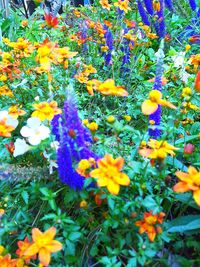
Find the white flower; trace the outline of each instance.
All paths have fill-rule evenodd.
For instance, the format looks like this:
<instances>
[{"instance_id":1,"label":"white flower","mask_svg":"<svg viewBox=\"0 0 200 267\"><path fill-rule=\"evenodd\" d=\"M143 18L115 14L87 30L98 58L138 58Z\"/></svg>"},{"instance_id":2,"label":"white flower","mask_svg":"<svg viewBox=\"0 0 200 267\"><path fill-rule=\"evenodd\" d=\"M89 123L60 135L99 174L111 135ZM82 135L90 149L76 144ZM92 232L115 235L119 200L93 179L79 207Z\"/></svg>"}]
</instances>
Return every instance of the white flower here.
<instances>
[{"instance_id":1,"label":"white flower","mask_svg":"<svg viewBox=\"0 0 200 267\"><path fill-rule=\"evenodd\" d=\"M30 146L26 143L24 139L17 138L17 139L14 144L15 149L14 150L13 156L16 157L20 155L22 155L27 152L30 148Z\"/></svg>"},{"instance_id":2,"label":"white flower","mask_svg":"<svg viewBox=\"0 0 200 267\"><path fill-rule=\"evenodd\" d=\"M50 145L52 149L57 151L59 147L59 142L58 141L54 141L50 143Z\"/></svg>"},{"instance_id":3,"label":"white flower","mask_svg":"<svg viewBox=\"0 0 200 267\"><path fill-rule=\"evenodd\" d=\"M11 117L8 113L8 111L4 110L5 111L0 111L0 121L6 119L6 125L9 125L14 127L15 128L16 128L18 124L18 120Z\"/></svg>"},{"instance_id":4,"label":"white flower","mask_svg":"<svg viewBox=\"0 0 200 267\"><path fill-rule=\"evenodd\" d=\"M40 144L41 141L44 140L49 137L50 133L50 129L42 124L41 125L41 121L38 118L34 117L32 117L27 120L27 126L22 127L21 131L20 132L22 136L27 138L29 143L32 145L36 145Z\"/></svg>"},{"instance_id":5,"label":"white flower","mask_svg":"<svg viewBox=\"0 0 200 267\"><path fill-rule=\"evenodd\" d=\"M183 66L185 57L185 52L182 52L178 53L176 54L178 55L172 56L172 60L174 61L174 67L179 68L177 67Z\"/></svg>"}]
</instances>

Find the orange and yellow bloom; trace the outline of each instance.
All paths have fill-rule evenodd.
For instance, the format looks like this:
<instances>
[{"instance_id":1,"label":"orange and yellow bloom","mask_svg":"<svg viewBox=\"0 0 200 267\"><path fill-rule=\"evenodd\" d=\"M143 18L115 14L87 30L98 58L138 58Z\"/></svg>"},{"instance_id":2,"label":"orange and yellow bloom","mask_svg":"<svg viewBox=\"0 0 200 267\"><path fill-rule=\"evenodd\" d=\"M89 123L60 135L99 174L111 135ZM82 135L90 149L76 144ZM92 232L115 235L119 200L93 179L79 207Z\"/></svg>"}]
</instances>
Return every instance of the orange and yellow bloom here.
<instances>
[{"instance_id":1,"label":"orange and yellow bloom","mask_svg":"<svg viewBox=\"0 0 200 267\"><path fill-rule=\"evenodd\" d=\"M152 212L152 211L148 212L144 212L144 216L143 220L137 221L135 223L136 226L140 227L139 232L140 234L147 233L148 237L151 242L153 242L156 236L156 234L161 233L162 233L162 230L160 226L156 226L156 224L162 224L163 220L164 216L165 218L165 213L161 212L157 214L154 215Z\"/></svg>"},{"instance_id":2,"label":"orange and yellow bloom","mask_svg":"<svg viewBox=\"0 0 200 267\"><path fill-rule=\"evenodd\" d=\"M167 143L167 141L163 140L159 141L154 139L150 139L150 140L148 143L148 148L143 146L139 148L139 154L145 157L147 157L153 159L157 159L162 161L163 160L167 157L168 154L172 156L175 156L175 154L174 150L178 150L180 148L177 148Z\"/></svg>"},{"instance_id":3,"label":"orange and yellow bloom","mask_svg":"<svg viewBox=\"0 0 200 267\"><path fill-rule=\"evenodd\" d=\"M176 184L173 188L174 191L178 193L183 193L188 191L192 191L193 193L193 197L198 206L200 206L200 172L197 171L197 169L191 166L188 169L188 173L177 171L175 174L181 181Z\"/></svg>"},{"instance_id":4,"label":"orange and yellow bloom","mask_svg":"<svg viewBox=\"0 0 200 267\"><path fill-rule=\"evenodd\" d=\"M120 189L120 185L127 186L130 184L130 180L128 176L125 174L121 172L124 163L124 159L121 157L114 159L111 155L107 154L103 158L98 160L97 163L98 164L98 168L90 172L90 176L97 179L97 182L98 186L102 187L106 186L108 190L111 194L116 195L119 193Z\"/></svg>"},{"instance_id":5,"label":"orange and yellow bloom","mask_svg":"<svg viewBox=\"0 0 200 267\"><path fill-rule=\"evenodd\" d=\"M24 253L25 256L33 256L37 254L39 254L39 258L40 262L43 266L48 266L50 262L51 254L51 253L60 251L62 249L62 245L59 241L55 240L54 239L54 238L56 234L56 229L55 227L51 227L43 233L37 228L32 229L32 234L33 244L29 246L29 247Z\"/></svg>"},{"instance_id":6,"label":"orange and yellow bloom","mask_svg":"<svg viewBox=\"0 0 200 267\"><path fill-rule=\"evenodd\" d=\"M142 104L142 113L145 115L150 115L154 113L158 108L158 105L166 106L170 108L176 109L176 108L173 104L168 101L162 99L162 93L160 91L156 90L152 90L149 94L149 99L144 101Z\"/></svg>"},{"instance_id":7,"label":"orange and yellow bloom","mask_svg":"<svg viewBox=\"0 0 200 267\"><path fill-rule=\"evenodd\" d=\"M63 113L62 112L62 110L57 107L57 102L55 101L51 101L50 103L46 102L42 102L38 104L33 104L33 107L37 110L33 112L31 116L33 117L37 117L38 118L42 121L46 120L46 119L51 121L55 115Z\"/></svg>"}]
</instances>

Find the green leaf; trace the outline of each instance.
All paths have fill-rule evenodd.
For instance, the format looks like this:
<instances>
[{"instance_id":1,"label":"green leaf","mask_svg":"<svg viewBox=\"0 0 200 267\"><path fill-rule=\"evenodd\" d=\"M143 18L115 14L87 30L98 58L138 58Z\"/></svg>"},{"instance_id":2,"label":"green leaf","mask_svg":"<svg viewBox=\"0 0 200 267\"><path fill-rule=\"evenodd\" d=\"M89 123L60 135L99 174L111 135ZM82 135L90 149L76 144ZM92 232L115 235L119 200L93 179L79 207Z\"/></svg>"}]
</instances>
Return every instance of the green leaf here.
<instances>
[{"instance_id":1,"label":"green leaf","mask_svg":"<svg viewBox=\"0 0 200 267\"><path fill-rule=\"evenodd\" d=\"M147 196L142 202L143 206L147 208L149 210L153 210L154 214L155 213L159 212L160 209L158 205L155 200L154 200L152 196Z\"/></svg>"},{"instance_id":2,"label":"green leaf","mask_svg":"<svg viewBox=\"0 0 200 267\"><path fill-rule=\"evenodd\" d=\"M192 230L196 229L199 229L200 227L200 215L190 215L186 216L182 216L174 220L169 223L168 224L168 232L173 233L179 232L180 233L185 233L183 232Z\"/></svg>"},{"instance_id":3,"label":"green leaf","mask_svg":"<svg viewBox=\"0 0 200 267\"><path fill-rule=\"evenodd\" d=\"M28 195L27 191L23 191L21 194L23 199L26 205L27 204L28 204L29 199L29 195Z\"/></svg>"},{"instance_id":4,"label":"green leaf","mask_svg":"<svg viewBox=\"0 0 200 267\"><path fill-rule=\"evenodd\" d=\"M68 239L69 237L69 240L73 241L77 241L77 238L78 240L81 236L81 233L79 232L72 232L74 233L70 233Z\"/></svg>"}]
</instances>

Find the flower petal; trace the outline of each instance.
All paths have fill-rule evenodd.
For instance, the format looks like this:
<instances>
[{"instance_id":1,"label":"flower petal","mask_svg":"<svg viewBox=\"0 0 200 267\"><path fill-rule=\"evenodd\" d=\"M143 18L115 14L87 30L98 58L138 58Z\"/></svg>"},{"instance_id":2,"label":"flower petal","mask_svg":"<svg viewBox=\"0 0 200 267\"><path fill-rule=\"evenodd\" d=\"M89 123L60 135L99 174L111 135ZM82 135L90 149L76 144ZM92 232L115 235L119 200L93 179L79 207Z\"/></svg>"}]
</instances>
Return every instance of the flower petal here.
<instances>
[{"instance_id":1,"label":"flower petal","mask_svg":"<svg viewBox=\"0 0 200 267\"><path fill-rule=\"evenodd\" d=\"M62 249L62 245L59 241L55 240L54 240L49 244L44 247L51 252L56 252L61 250Z\"/></svg>"},{"instance_id":2,"label":"flower petal","mask_svg":"<svg viewBox=\"0 0 200 267\"><path fill-rule=\"evenodd\" d=\"M41 248L39 252L39 259L41 264L45 266L45 267L49 265L50 261L51 254L50 253L47 249L43 248Z\"/></svg>"},{"instance_id":3,"label":"flower petal","mask_svg":"<svg viewBox=\"0 0 200 267\"><path fill-rule=\"evenodd\" d=\"M158 104L153 102L149 100L145 100L142 104L142 113L145 115L150 115L155 112L158 108Z\"/></svg>"},{"instance_id":4,"label":"flower petal","mask_svg":"<svg viewBox=\"0 0 200 267\"><path fill-rule=\"evenodd\" d=\"M32 244L32 246L31 244L29 248L28 246L28 248L24 253L25 256L32 256L38 253L39 251L39 249L37 245L36 244Z\"/></svg>"},{"instance_id":5,"label":"flower petal","mask_svg":"<svg viewBox=\"0 0 200 267\"><path fill-rule=\"evenodd\" d=\"M178 183L173 187L173 191L175 192L182 193L186 192L190 190L187 183L184 182L180 182Z\"/></svg>"},{"instance_id":6,"label":"flower petal","mask_svg":"<svg viewBox=\"0 0 200 267\"><path fill-rule=\"evenodd\" d=\"M119 184L118 184L111 180L109 180L108 183L107 188L110 193L114 195L118 195L119 191L120 191L120 187Z\"/></svg>"},{"instance_id":7,"label":"flower petal","mask_svg":"<svg viewBox=\"0 0 200 267\"><path fill-rule=\"evenodd\" d=\"M198 206L200 206L200 189L193 192L193 197Z\"/></svg>"}]
</instances>

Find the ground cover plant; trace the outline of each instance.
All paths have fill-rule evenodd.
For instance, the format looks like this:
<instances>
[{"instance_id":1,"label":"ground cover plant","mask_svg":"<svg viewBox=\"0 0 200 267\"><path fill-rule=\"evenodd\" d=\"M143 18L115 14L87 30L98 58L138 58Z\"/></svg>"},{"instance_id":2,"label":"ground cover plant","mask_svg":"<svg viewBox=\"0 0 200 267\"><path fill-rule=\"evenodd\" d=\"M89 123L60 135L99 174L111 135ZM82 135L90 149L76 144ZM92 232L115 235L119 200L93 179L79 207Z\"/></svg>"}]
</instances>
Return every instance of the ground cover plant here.
<instances>
[{"instance_id":1,"label":"ground cover plant","mask_svg":"<svg viewBox=\"0 0 200 267\"><path fill-rule=\"evenodd\" d=\"M134 1L120 0L116 1L96 0L92 6L74 7L66 4L63 14L54 17L39 6L30 18L24 18L20 10L10 10L10 16L5 18L1 11L0 26L0 267L47 266L89 266L127 267L144 266L200 266L200 246L199 242L200 226L200 162L199 158L200 140L200 68L200 1L143 0Z\"/></svg>"}]
</instances>

